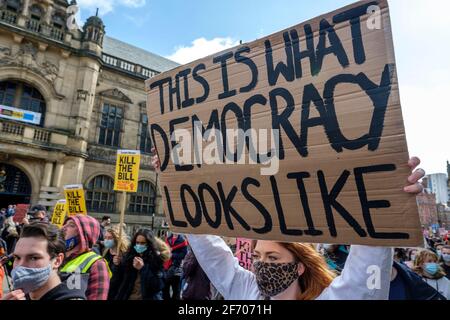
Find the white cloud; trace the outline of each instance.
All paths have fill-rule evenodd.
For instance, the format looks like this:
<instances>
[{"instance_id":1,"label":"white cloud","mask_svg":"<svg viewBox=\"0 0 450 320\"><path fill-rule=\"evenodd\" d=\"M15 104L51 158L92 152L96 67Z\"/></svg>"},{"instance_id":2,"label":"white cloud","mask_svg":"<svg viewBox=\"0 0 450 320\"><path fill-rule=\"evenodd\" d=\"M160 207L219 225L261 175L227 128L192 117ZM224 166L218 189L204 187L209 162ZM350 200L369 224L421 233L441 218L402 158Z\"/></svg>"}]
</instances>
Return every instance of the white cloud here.
<instances>
[{"instance_id":1,"label":"white cloud","mask_svg":"<svg viewBox=\"0 0 450 320\"><path fill-rule=\"evenodd\" d=\"M191 45L186 47L184 46L180 46L175 48L175 52L167 58L172 60L181 64L185 64L193 61L238 45L240 41L237 41L229 37L223 38L215 38L211 40L208 40L202 37L192 41Z\"/></svg>"},{"instance_id":2,"label":"white cloud","mask_svg":"<svg viewBox=\"0 0 450 320\"><path fill-rule=\"evenodd\" d=\"M114 10L115 7L120 6L135 8L145 6L147 0L78 0L77 3L81 10L87 10L91 12L97 8L99 8L99 15L104 15Z\"/></svg>"}]
</instances>

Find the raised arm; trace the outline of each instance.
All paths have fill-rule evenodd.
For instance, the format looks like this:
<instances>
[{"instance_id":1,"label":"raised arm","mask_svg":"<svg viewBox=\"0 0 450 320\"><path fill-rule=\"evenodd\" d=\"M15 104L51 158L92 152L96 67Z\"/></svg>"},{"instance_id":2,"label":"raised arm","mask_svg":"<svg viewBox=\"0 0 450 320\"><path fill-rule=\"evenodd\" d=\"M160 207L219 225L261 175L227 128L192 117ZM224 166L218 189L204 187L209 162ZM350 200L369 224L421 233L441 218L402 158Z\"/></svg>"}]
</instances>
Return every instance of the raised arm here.
<instances>
[{"instance_id":1,"label":"raised arm","mask_svg":"<svg viewBox=\"0 0 450 320\"><path fill-rule=\"evenodd\" d=\"M255 300L260 298L260 296L255 277L253 273L241 267L230 249L220 237L209 235L188 235L188 241L201 267L207 275L214 287L228 300Z\"/></svg>"},{"instance_id":2,"label":"raised arm","mask_svg":"<svg viewBox=\"0 0 450 320\"><path fill-rule=\"evenodd\" d=\"M376 247L352 245L344 268L340 276L333 280L330 286L322 292L322 294L316 299L321 300L387 300L389 295L391 270L393 262L393 252L392 248Z\"/></svg>"}]
</instances>

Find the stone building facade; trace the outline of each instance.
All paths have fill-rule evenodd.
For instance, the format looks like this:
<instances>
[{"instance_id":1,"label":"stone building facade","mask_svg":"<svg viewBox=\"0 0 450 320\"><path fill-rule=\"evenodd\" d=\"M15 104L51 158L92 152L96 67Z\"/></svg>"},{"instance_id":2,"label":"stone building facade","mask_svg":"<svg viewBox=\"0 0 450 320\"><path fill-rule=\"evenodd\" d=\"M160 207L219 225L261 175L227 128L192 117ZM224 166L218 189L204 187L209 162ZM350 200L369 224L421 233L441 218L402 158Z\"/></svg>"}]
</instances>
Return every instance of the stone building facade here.
<instances>
[{"instance_id":1,"label":"stone building facade","mask_svg":"<svg viewBox=\"0 0 450 320\"><path fill-rule=\"evenodd\" d=\"M96 217L110 215L114 223L119 220L120 197L112 190L116 153L117 149L141 150L142 158L138 192L127 196L126 224L129 232L143 225L159 228L164 225L161 198L158 189L158 178L150 163L151 142L148 135L144 83L145 79L177 66L174 62L106 36L105 26L98 16L89 17L81 30L69 30L66 21L71 18L67 11L68 6L76 3L59 0L1 0L0 5L0 207L15 203L43 204L51 210L57 200L63 198L63 186L67 184L84 184L88 213Z\"/></svg>"}]
</instances>

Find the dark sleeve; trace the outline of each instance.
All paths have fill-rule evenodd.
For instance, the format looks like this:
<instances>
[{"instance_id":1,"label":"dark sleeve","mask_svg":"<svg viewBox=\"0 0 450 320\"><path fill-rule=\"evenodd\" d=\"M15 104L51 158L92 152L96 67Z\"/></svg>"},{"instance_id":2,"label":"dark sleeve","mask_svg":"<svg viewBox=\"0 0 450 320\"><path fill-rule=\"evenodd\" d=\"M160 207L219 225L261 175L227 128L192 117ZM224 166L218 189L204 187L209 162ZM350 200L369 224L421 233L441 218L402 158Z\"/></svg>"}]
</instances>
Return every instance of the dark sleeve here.
<instances>
[{"instance_id":1,"label":"dark sleeve","mask_svg":"<svg viewBox=\"0 0 450 320\"><path fill-rule=\"evenodd\" d=\"M101 226L100 231L99 237L97 242L104 241L105 228L103 226L102 228Z\"/></svg>"},{"instance_id":2,"label":"dark sleeve","mask_svg":"<svg viewBox=\"0 0 450 320\"><path fill-rule=\"evenodd\" d=\"M162 269L153 269L149 264L145 263L143 268L140 270L141 282L141 289L143 293L143 298L148 298L162 290L164 285L162 271Z\"/></svg>"},{"instance_id":3,"label":"dark sleeve","mask_svg":"<svg viewBox=\"0 0 450 320\"><path fill-rule=\"evenodd\" d=\"M187 253L187 246L185 247L179 248L173 251L172 252L172 256L173 266L180 266L182 261L186 255Z\"/></svg>"},{"instance_id":4,"label":"dark sleeve","mask_svg":"<svg viewBox=\"0 0 450 320\"><path fill-rule=\"evenodd\" d=\"M186 256L183 262L183 273L185 277L191 277L195 272L198 267L198 262L195 257L195 255L191 252L189 252Z\"/></svg>"},{"instance_id":5,"label":"dark sleeve","mask_svg":"<svg viewBox=\"0 0 450 320\"><path fill-rule=\"evenodd\" d=\"M109 265L112 273L112 277L110 281L110 287L108 295L108 300L116 300L117 298L118 292L122 283L124 278L125 270L126 266L123 257L121 262L117 267L112 261Z\"/></svg>"}]
</instances>

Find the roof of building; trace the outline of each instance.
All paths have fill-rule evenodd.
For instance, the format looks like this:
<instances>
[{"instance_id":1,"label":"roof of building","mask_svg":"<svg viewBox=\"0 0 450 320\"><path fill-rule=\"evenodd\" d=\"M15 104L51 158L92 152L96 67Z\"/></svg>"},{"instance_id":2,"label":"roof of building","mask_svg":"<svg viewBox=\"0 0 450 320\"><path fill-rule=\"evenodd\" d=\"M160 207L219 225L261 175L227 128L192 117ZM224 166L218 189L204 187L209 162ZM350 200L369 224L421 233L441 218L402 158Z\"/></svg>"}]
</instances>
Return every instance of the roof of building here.
<instances>
[{"instance_id":1,"label":"roof of building","mask_svg":"<svg viewBox=\"0 0 450 320\"><path fill-rule=\"evenodd\" d=\"M158 72L164 72L179 66L179 64L166 58L160 56L142 49L134 46L113 38L105 36L103 43L103 53L140 65Z\"/></svg>"}]
</instances>

